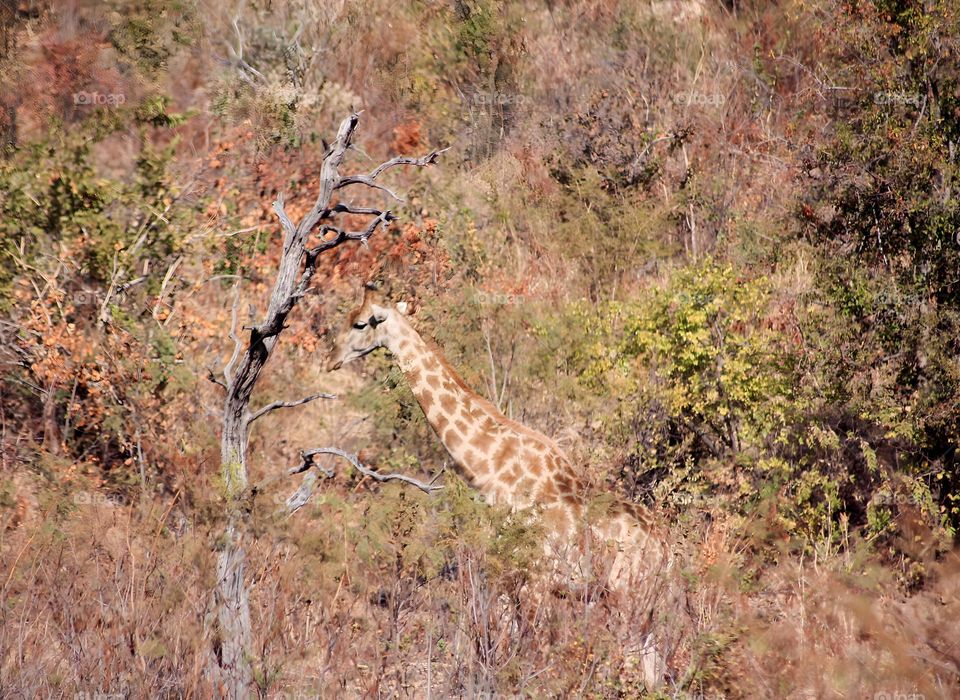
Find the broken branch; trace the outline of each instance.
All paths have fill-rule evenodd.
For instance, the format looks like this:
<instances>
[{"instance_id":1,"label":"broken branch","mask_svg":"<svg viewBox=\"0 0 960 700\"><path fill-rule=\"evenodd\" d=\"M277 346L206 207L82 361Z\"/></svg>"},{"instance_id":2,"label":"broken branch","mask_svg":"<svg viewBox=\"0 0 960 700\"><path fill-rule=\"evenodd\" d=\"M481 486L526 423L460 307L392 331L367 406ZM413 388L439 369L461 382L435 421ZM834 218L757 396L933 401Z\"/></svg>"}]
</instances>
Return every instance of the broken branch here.
<instances>
[{"instance_id":1,"label":"broken branch","mask_svg":"<svg viewBox=\"0 0 960 700\"><path fill-rule=\"evenodd\" d=\"M450 149L448 148L437 150L419 158L414 158L399 156L392 159L382 164L369 174L368 178L376 179L381 173L390 168L400 165L411 165L423 167L437 163L438 156Z\"/></svg>"},{"instance_id":2,"label":"broken branch","mask_svg":"<svg viewBox=\"0 0 960 700\"><path fill-rule=\"evenodd\" d=\"M382 483L392 481L399 481L413 486L428 494L443 488L443 485L435 485L436 477L429 482L424 482L412 477L397 473L382 474L364 466L355 455L350 454L340 449L331 447L315 448L301 452L302 463L297 467L292 468L289 473L292 475L304 472L315 466L329 476L331 472L314 463L314 456L324 454L338 456L347 461L360 473Z\"/></svg>"},{"instance_id":3,"label":"broken branch","mask_svg":"<svg viewBox=\"0 0 960 700\"><path fill-rule=\"evenodd\" d=\"M207 378L208 380L224 389L228 389L227 385L216 377L212 369L208 367L207 370L208 373Z\"/></svg>"},{"instance_id":4,"label":"broken branch","mask_svg":"<svg viewBox=\"0 0 960 700\"><path fill-rule=\"evenodd\" d=\"M331 208L325 209L321 216L321 220L329 218L336 214L341 213L374 215L379 216L382 212L376 208L368 207L358 207L342 203L338 203Z\"/></svg>"}]
</instances>

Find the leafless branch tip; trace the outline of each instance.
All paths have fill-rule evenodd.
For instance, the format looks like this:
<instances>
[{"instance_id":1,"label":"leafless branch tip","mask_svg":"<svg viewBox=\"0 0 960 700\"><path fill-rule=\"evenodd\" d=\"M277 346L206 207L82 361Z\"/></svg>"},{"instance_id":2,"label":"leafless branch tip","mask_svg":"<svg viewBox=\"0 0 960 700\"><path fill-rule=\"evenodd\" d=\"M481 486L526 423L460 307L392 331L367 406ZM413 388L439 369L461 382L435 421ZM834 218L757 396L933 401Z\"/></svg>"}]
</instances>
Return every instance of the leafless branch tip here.
<instances>
[{"instance_id":1,"label":"leafless branch tip","mask_svg":"<svg viewBox=\"0 0 960 700\"><path fill-rule=\"evenodd\" d=\"M327 393L318 393L293 401L275 401L254 412L249 419L248 424L271 412L281 408L289 408L299 406L313 401L319 399L337 399L336 395Z\"/></svg>"}]
</instances>

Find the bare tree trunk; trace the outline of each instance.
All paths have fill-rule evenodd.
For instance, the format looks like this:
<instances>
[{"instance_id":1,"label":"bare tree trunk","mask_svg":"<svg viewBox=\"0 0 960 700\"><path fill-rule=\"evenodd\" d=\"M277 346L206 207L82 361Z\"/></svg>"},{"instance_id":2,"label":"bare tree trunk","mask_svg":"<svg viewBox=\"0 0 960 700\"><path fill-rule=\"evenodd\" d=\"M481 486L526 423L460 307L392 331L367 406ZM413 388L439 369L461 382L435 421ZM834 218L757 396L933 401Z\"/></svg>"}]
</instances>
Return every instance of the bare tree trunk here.
<instances>
[{"instance_id":1,"label":"bare tree trunk","mask_svg":"<svg viewBox=\"0 0 960 700\"><path fill-rule=\"evenodd\" d=\"M227 504L227 526L218 541L218 578L214 593L217 632L214 645L217 682L222 693L228 698L246 698L252 681L250 660L251 618L248 592L245 583L245 539L248 531L251 493L248 487L247 456L248 438L251 423L270 410L298 405L317 398L333 398L325 394L318 394L293 402L275 402L252 414L249 405L253 389L283 330L287 316L308 290L319 255L348 241L365 241L382 225L394 219L390 212L340 203L331 208L330 203L335 191L350 185L360 184L394 194L375 180L383 171L398 165L426 166L435 163L440 152L434 152L419 159L398 157L384 163L368 174L341 178L338 171L359 121L359 115L353 114L341 122L336 139L325 155L321 171L319 194L313 207L295 227L285 211L282 194L273 205L284 231L283 253L264 322L249 329L249 337L245 348L237 335L236 298L234 304L231 336L235 344L233 355L223 370L224 382L211 378L226 389L222 430L220 475ZM374 216L364 231L346 231L328 224L321 225L321 242L312 248L305 247L310 233L319 224L344 212Z\"/></svg>"},{"instance_id":2,"label":"bare tree trunk","mask_svg":"<svg viewBox=\"0 0 960 700\"><path fill-rule=\"evenodd\" d=\"M248 593L245 584L245 551L242 540L246 529L246 520L242 500L247 487L247 470L246 459L247 437L246 415L249 392L245 397L237 390L229 390L225 405L221 445L221 475L230 510L226 528L219 542L220 548L217 567L217 584L214 595L218 627L215 645L218 650L217 659L221 674L222 691L229 698L244 698L252 680L249 661L247 657L251 636L251 623Z\"/></svg>"},{"instance_id":3,"label":"bare tree trunk","mask_svg":"<svg viewBox=\"0 0 960 700\"><path fill-rule=\"evenodd\" d=\"M229 523L223 537L223 546L218 559L217 572L218 582L215 591L215 603L217 612L218 634L216 641L217 660L221 673L221 692L228 698L245 698L252 680L250 663L247 657L251 636L251 623L248 593L245 584L245 561L246 553L243 547L240 533L235 523Z\"/></svg>"}]
</instances>

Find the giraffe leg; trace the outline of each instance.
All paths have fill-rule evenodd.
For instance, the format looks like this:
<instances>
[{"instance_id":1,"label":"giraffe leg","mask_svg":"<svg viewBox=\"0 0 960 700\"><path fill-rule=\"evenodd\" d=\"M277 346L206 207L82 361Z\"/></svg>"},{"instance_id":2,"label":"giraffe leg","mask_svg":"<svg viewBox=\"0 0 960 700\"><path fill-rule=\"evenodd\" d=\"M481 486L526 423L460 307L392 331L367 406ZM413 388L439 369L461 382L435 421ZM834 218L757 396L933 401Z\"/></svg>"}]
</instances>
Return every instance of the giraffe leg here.
<instances>
[{"instance_id":1,"label":"giraffe leg","mask_svg":"<svg viewBox=\"0 0 960 700\"><path fill-rule=\"evenodd\" d=\"M668 675L669 637L663 625L668 610L672 607L670 603L672 560L664 540L626 519L614 518L599 527L598 535L618 543L607 580L608 591L617 599L617 607L626 615L637 615L642 622L635 627L638 635L627 647L625 663L638 671L648 689L653 690L663 687Z\"/></svg>"}]
</instances>

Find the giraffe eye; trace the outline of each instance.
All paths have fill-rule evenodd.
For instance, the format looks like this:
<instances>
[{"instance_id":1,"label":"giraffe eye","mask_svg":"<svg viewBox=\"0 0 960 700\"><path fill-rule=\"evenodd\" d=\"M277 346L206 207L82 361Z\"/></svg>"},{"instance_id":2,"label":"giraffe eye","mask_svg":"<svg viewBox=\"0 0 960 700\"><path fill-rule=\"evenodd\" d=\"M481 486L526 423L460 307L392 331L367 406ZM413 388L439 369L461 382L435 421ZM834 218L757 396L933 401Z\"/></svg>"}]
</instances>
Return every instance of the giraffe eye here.
<instances>
[{"instance_id":1,"label":"giraffe eye","mask_svg":"<svg viewBox=\"0 0 960 700\"><path fill-rule=\"evenodd\" d=\"M366 323L362 322L358 322L353 324L353 328L360 330L364 329L367 325Z\"/></svg>"}]
</instances>

